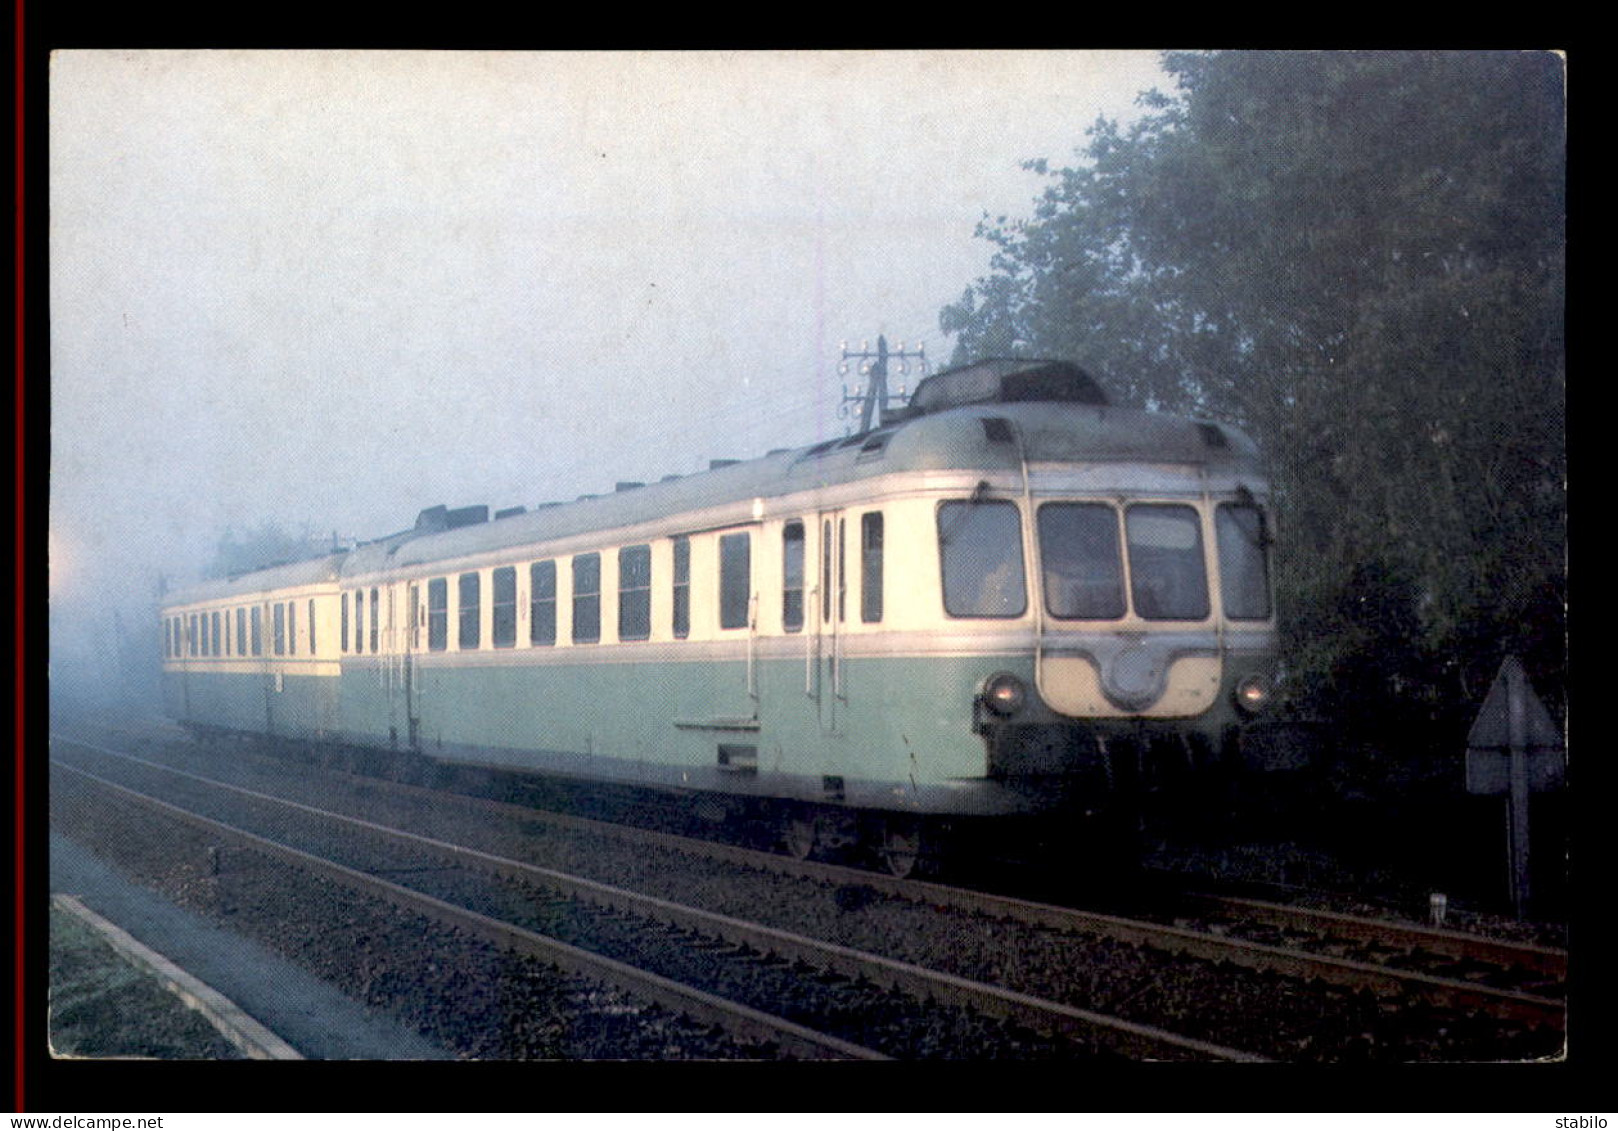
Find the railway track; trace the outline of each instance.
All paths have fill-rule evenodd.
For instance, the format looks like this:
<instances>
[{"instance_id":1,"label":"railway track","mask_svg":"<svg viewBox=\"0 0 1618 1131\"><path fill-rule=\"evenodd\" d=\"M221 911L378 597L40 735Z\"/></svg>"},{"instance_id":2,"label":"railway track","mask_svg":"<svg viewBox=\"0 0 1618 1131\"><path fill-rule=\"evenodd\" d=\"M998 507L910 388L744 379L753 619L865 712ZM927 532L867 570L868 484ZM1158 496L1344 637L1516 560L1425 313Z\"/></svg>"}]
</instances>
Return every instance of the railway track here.
<instances>
[{"instance_id":1,"label":"railway track","mask_svg":"<svg viewBox=\"0 0 1618 1131\"><path fill-rule=\"evenodd\" d=\"M364 820L219 783L218 788L320 823L309 837L326 840L334 826L384 844L387 852L360 868L227 823L57 761L52 765L63 773L206 835L434 918L496 944L614 984L636 995L722 1026L740 1036L777 1045L792 1056L885 1059L893 1055L824 1031L852 1006L827 987L853 986L860 1017L840 1020L840 1027L875 1031L884 1045L913 1053L937 1043L939 1027L960 1029L976 1043L995 1039L977 1015L1046 1035L1050 1042L1011 1031L1006 1038L1045 1056L1090 1056L1113 1053L1151 1059L1262 1060L1252 1054L754 923L724 916ZM757 982L762 968L773 985L767 997L792 1003L793 1013L815 1017L821 1027L802 1024L690 983ZM561 922L590 945L576 945L512 921L516 903L526 908L520 917ZM468 884L463 875L445 883L445 863L462 873L493 877L506 886L499 890ZM648 968L709 968L700 979L675 978ZM451 900L422 889L429 878L457 893ZM746 979L713 970L713 966L749 966ZM502 914L490 914L467 904L502 905ZM626 950L630 962L602 953ZM409 886L387 876L413 876Z\"/></svg>"},{"instance_id":2,"label":"railway track","mask_svg":"<svg viewBox=\"0 0 1618 1131\"><path fill-rule=\"evenodd\" d=\"M1537 975L1549 995L1327 953L1247 936L1263 933L1258 927L1236 929L1236 924L1277 916L1282 908L1247 901L1246 920L1233 920L1233 904L1223 905L1219 919L1198 927L1110 916L910 880L899 880L822 863L801 862L748 850L592 822L579 818L545 814L542 821L584 835L615 838L639 854L680 852L685 858L709 860L716 867L744 868L825 886L840 900L901 902L935 916L946 912L982 923L1006 924L1041 944L1074 936L1104 939L1136 951L1188 956L1206 966L1240 967L1308 986L1328 983L1356 996L1374 998L1372 1015L1417 1014L1421 1007L1452 1013L1424 1019L1439 1032L1474 1025L1475 1014L1504 1019L1501 1025L1521 1025L1537 1037L1536 1048L1554 1045L1564 1011L1551 973ZM960 988L941 989L952 978L996 991L975 1001L970 1008L1046 1032L1070 1032L1099 1024L1099 1012L1059 1001L1070 1013L1033 1005L1022 999L1049 1000L1004 972L983 972L959 954L922 962L886 956L874 968L852 954L842 955L821 940L809 939L808 950L796 951L790 961L816 965L848 977L909 986L913 993L942 995L940 1000L959 1000ZM802 933L710 918L714 913L691 907L683 929L712 932L727 945L765 951L786 947L784 936ZM407 787L365 782L364 791L381 791L440 810L448 804L467 808L479 823L516 820L532 823L537 815L493 802L436 794ZM1243 1044L1211 1040L1206 1032L1171 1055L1200 1055L1217 1050L1238 1054ZM681 915L642 896L639 906L626 912L677 918ZM1288 1055L1295 1047L1318 1050L1307 1033L1268 1050L1270 1055ZM1299 936L1302 913L1289 908L1287 931ZM1137 1044L1127 1055L1167 1055L1163 1050L1142 1052ZM1273 996L1292 997L1295 987L1281 986ZM1508 948L1491 943L1499 962ZM1366 919L1355 926L1365 932L1376 924ZM953 966L955 972L927 969L936 965ZM1023 944L1013 937L1004 944L1015 949ZM1391 952L1394 948L1385 942L1373 944ZM1162 1030L1161 1025L1144 1025L1146 1031ZM1374 1024L1368 1038L1377 1041Z\"/></svg>"}]
</instances>

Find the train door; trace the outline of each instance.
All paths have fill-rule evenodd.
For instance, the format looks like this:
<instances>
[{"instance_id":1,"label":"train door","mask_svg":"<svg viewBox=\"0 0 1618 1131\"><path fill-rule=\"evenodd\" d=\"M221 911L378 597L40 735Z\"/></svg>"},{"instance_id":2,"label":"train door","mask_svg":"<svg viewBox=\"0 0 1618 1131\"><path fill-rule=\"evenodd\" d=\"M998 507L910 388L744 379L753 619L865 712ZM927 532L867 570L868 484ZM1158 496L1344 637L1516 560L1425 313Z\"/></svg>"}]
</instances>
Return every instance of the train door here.
<instances>
[{"instance_id":1,"label":"train door","mask_svg":"<svg viewBox=\"0 0 1618 1131\"><path fill-rule=\"evenodd\" d=\"M843 627L847 610L846 543L846 519L842 511L822 511L818 517L818 579L812 619L815 626L814 652L817 658L813 692L817 700L821 733L834 734L841 732L846 696L844 684Z\"/></svg>"},{"instance_id":2,"label":"train door","mask_svg":"<svg viewBox=\"0 0 1618 1131\"><path fill-rule=\"evenodd\" d=\"M731 637L744 647L741 665L716 686L712 709L716 719L756 721L759 717L760 688L758 671L757 628L759 595L754 569L757 528L720 533L716 545L718 560L718 624L722 634L734 630L745 630L745 637Z\"/></svg>"},{"instance_id":3,"label":"train door","mask_svg":"<svg viewBox=\"0 0 1618 1131\"><path fill-rule=\"evenodd\" d=\"M266 603L254 607L255 620L253 645L255 652L262 657L261 674L265 706L265 735L273 736L277 734L277 701L284 685L282 676L273 658L276 643L282 639L275 631L275 613L281 611L279 607Z\"/></svg>"},{"instance_id":4,"label":"train door","mask_svg":"<svg viewBox=\"0 0 1618 1131\"><path fill-rule=\"evenodd\" d=\"M407 736L407 750L420 752L420 706L419 673L415 657L420 641L423 612L418 582L410 582L407 589L407 609L402 654L402 682Z\"/></svg>"}]
</instances>

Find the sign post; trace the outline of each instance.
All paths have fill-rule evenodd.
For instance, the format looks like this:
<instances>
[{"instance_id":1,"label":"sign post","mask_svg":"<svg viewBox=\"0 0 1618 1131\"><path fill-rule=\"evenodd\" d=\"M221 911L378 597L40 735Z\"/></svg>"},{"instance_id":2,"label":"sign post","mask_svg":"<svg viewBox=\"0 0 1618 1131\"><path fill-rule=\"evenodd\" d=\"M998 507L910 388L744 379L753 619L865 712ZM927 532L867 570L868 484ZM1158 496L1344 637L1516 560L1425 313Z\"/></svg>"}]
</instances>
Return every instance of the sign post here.
<instances>
[{"instance_id":1,"label":"sign post","mask_svg":"<svg viewBox=\"0 0 1618 1131\"><path fill-rule=\"evenodd\" d=\"M1466 787L1469 793L1506 796L1510 893L1517 916L1521 918L1530 899L1529 849L1529 800L1532 792L1558 788L1564 783L1565 744L1542 701L1534 693L1518 660L1513 656L1506 657L1469 734L1466 761Z\"/></svg>"}]
</instances>

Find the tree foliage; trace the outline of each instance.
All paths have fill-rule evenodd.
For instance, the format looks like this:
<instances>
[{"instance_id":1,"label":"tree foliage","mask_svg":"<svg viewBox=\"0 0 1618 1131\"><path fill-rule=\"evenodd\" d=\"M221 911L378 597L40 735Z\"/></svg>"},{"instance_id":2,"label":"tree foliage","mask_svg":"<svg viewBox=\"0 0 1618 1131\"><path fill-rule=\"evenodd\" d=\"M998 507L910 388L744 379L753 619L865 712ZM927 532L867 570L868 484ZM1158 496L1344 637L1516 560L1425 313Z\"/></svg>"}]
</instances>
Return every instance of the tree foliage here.
<instances>
[{"instance_id":1,"label":"tree foliage","mask_svg":"<svg viewBox=\"0 0 1618 1131\"><path fill-rule=\"evenodd\" d=\"M1283 533L1277 580L1300 686L1341 707L1339 691L1365 673L1406 690L1400 700L1441 710L1478 697L1505 649L1524 653L1541 684L1561 684L1565 547L1563 354L1565 137L1562 63L1556 56L1507 52L1224 52L1165 55L1175 91L1142 96L1148 113L1127 129L1099 120L1072 168L1029 162L1051 181L1027 220L985 219L978 232L997 247L991 271L941 314L941 328L958 336L957 356L1070 356L1093 367L1121 400L1233 420L1253 429L1270 454Z\"/></svg>"},{"instance_id":2,"label":"tree foliage","mask_svg":"<svg viewBox=\"0 0 1618 1131\"><path fill-rule=\"evenodd\" d=\"M332 539L317 537L310 525L306 524L294 534L272 520L267 520L241 535L228 527L217 543L214 558L205 571L205 577L216 579L226 578L269 566L313 558L332 552Z\"/></svg>"}]
</instances>

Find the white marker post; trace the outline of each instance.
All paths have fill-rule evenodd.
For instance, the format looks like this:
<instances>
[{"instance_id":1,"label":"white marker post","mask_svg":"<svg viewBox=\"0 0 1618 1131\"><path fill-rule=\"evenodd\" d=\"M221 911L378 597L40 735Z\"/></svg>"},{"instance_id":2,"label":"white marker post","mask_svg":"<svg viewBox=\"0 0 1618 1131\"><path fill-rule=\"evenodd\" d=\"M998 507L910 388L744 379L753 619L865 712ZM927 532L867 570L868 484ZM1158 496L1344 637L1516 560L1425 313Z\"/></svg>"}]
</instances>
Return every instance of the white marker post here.
<instances>
[{"instance_id":1,"label":"white marker post","mask_svg":"<svg viewBox=\"0 0 1618 1131\"><path fill-rule=\"evenodd\" d=\"M1531 688L1519 661L1513 656L1506 657L1469 734L1466 758L1466 789L1473 794L1508 796L1507 819L1510 893L1517 916L1523 917L1530 898L1529 857L1529 801L1531 793L1560 787L1564 781L1565 743L1544 705Z\"/></svg>"}]
</instances>

